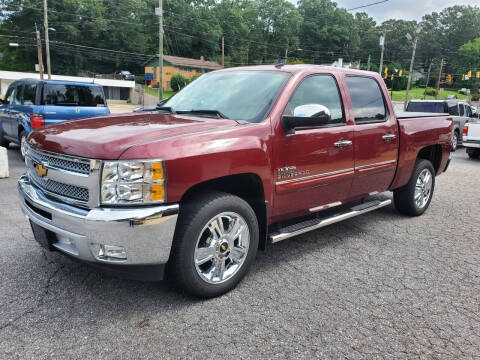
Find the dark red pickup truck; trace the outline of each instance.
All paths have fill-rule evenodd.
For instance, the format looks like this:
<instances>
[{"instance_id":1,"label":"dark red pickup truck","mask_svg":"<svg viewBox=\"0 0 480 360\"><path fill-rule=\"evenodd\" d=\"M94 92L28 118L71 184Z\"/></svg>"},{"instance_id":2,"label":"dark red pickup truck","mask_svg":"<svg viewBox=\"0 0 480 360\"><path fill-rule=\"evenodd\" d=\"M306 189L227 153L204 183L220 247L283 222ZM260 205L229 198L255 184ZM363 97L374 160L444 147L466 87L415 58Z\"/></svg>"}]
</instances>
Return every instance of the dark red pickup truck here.
<instances>
[{"instance_id":1,"label":"dark red pickup truck","mask_svg":"<svg viewBox=\"0 0 480 360\"><path fill-rule=\"evenodd\" d=\"M228 69L203 75L153 112L101 117L59 124L35 131L28 137L27 172L18 182L22 208L30 222L37 241L48 249L60 251L75 258L129 277L157 280L167 275L185 290L202 297L219 295L234 287L243 277L254 260L258 248L266 249L267 245L389 205L392 200L380 193L393 191L393 202L400 213L419 216L427 209L432 198L436 177L448 168L453 130L452 119L442 116L408 113L396 116L383 81L378 74L320 66L302 65L298 66L264 66Z\"/></svg>"}]
</instances>

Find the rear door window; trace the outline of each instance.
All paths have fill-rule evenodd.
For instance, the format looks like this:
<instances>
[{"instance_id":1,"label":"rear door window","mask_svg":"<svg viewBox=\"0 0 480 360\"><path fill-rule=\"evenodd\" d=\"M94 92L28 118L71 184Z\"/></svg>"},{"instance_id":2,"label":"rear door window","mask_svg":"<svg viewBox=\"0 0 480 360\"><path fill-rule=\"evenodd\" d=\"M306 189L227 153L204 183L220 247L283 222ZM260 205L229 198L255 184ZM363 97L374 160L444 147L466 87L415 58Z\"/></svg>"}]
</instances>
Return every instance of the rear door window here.
<instances>
[{"instance_id":1,"label":"rear door window","mask_svg":"<svg viewBox=\"0 0 480 360\"><path fill-rule=\"evenodd\" d=\"M459 115L458 104L454 103L449 103L448 106L448 112L450 115L457 116Z\"/></svg>"},{"instance_id":2,"label":"rear door window","mask_svg":"<svg viewBox=\"0 0 480 360\"><path fill-rule=\"evenodd\" d=\"M372 78L355 76L348 76L346 79L350 94L355 121L357 124L386 121L387 116L387 112L383 96L379 86L376 80Z\"/></svg>"},{"instance_id":3,"label":"rear door window","mask_svg":"<svg viewBox=\"0 0 480 360\"><path fill-rule=\"evenodd\" d=\"M100 86L83 86L71 85L47 84L44 89L43 103L46 105L67 106L84 107L105 107L105 101L103 91Z\"/></svg>"},{"instance_id":4,"label":"rear door window","mask_svg":"<svg viewBox=\"0 0 480 360\"><path fill-rule=\"evenodd\" d=\"M459 112L460 116L464 116L465 115L464 106L463 104L459 104Z\"/></svg>"},{"instance_id":5,"label":"rear door window","mask_svg":"<svg viewBox=\"0 0 480 360\"><path fill-rule=\"evenodd\" d=\"M36 84L25 84L24 88L23 103L25 105L35 105L36 89Z\"/></svg>"}]
</instances>

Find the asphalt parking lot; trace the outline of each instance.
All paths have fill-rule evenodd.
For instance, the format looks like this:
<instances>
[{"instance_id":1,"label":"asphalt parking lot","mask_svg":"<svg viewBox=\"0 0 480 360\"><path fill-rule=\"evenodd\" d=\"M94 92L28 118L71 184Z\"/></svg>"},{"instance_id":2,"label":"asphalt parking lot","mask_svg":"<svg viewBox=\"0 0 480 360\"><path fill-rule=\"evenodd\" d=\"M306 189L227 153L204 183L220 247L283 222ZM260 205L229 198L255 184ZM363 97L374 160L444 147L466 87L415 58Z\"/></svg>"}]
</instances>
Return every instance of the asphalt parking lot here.
<instances>
[{"instance_id":1,"label":"asphalt parking lot","mask_svg":"<svg viewBox=\"0 0 480 360\"><path fill-rule=\"evenodd\" d=\"M439 177L431 207L423 217L415 218L402 217L390 207L274 245L265 253L260 253L250 273L235 290L219 298L201 301L179 294L164 283L144 283L119 279L102 274L84 265L76 263L57 253L46 253L37 245L17 203L16 179L25 171L18 150L8 150L11 177L0 182L0 359L82 358L141 359L180 358L370 358L374 357L397 358L476 358L480 352L480 193L479 189L480 161L470 160L462 149L456 152L449 171Z\"/></svg>"}]
</instances>

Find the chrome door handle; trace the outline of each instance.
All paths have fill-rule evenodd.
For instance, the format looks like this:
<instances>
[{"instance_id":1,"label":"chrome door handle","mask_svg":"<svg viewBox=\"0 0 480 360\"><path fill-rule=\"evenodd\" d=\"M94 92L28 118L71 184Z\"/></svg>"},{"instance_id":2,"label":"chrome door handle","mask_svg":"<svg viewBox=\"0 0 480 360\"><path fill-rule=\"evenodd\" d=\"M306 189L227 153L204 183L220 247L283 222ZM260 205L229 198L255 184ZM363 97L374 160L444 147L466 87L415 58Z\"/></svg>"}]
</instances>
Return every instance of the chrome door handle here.
<instances>
[{"instance_id":1,"label":"chrome door handle","mask_svg":"<svg viewBox=\"0 0 480 360\"><path fill-rule=\"evenodd\" d=\"M396 139L396 135L394 134L387 134L383 136L382 135L382 139L385 141L390 141Z\"/></svg>"},{"instance_id":2,"label":"chrome door handle","mask_svg":"<svg viewBox=\"0 0 480 360\"><path fill-rule=\"evenodd\" d=\"M352 145L352 141L348 140L341 139L333 144L335 145L333 146L338 147L347 147Z\"/></svg>"}]
</instances>

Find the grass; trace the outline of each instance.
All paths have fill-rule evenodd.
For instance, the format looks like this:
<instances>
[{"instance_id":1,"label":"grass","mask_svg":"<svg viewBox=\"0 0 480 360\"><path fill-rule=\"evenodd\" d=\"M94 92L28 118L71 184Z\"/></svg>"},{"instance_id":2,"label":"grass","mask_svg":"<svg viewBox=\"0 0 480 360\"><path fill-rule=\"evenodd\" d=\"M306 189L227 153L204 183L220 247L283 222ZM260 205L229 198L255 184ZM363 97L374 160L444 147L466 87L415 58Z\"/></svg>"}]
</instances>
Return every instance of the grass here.
<instances>
[{"instance_id":1,"label":"grass","mask_svg":"<svg viewBox=\"0 0 480 360\"><path fill-rule=\"evenodd\" d=\"M153 96L158 97L158 90L159 89L155 88L156 89L142 85L143 90L144 88L145 93L150 95ZM172 91L163 91L163 97L165 98L169 98L175 93Z\"/></svg>"},{"instance_id":2,"label":"grass","mask_svg":"<svg viewBox=\"0 0 480 360\"><path fill-rule=\"evenodd\" d=\"M409 100L416 99L423 99L424 95L424 88L412 88L409 92ZM445 99L446 96L451 95L456 95L458 99L466 99L467 97L466 95L460 94L456 91L449 90L439 91L438 99ZM391 95L393 101L405 101L406 91L404 90L401 91L393 91L393 96ZM435 96L427 96L426 99L435 99ZM391 93L389 89L389 94Z\"/></svg>"}]
</instances>

